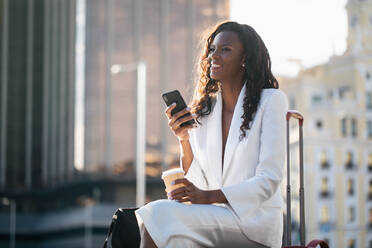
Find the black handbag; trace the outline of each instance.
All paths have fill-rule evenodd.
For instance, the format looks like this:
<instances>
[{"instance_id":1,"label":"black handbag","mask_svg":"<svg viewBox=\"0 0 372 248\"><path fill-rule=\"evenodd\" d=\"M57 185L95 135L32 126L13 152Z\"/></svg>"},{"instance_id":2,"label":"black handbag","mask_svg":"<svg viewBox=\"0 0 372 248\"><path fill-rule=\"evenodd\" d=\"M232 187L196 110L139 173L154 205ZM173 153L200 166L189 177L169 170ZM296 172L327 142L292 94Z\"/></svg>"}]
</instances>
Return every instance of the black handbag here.
<instances>
[{"instance_id":1,"label":"black handbag","mask_svg":"<svg viewBox=\"0 0 372 248\"><path fill-rule=\"evenodd\" d=\"M113 215L112 219L107 236L104 243L103 248L107 248L107 244L109 244L109 247L116 248L136 248L140 247L140 239L141 239L138 225L136 217L134 212L139 208L118 208L114 215Z\"/></svg>"}]
</instances>

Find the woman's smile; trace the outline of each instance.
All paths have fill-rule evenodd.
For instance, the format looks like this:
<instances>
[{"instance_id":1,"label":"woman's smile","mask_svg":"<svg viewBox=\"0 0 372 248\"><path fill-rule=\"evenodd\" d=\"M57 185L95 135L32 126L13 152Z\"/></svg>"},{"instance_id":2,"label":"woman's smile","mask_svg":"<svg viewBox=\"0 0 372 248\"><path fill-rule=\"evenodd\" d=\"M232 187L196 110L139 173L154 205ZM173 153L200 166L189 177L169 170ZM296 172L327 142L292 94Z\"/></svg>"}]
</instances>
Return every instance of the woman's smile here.
<instances>
[{"instance_id":1,"label":"woman's smile","mask_svg":"<svg viewBox=\"0 0 372 248\"><path fill-rule=\"evenodd\" d=\"M211 65L211 72L214 73L215 73L221 70L222 66L222 65L217 64L213 63Z\"/></svg>"}]
</instances>

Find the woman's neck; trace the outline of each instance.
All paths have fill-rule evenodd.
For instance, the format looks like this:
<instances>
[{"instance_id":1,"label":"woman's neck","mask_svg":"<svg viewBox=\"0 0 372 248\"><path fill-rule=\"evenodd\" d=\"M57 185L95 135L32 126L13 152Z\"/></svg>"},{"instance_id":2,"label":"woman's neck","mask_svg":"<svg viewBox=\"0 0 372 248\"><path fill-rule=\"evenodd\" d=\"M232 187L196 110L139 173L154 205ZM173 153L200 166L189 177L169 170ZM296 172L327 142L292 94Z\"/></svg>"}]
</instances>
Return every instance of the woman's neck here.
<instances>
[{"instance_id":1,"label":"woman's neck","mask_svg":"<svg viewBox=\"0 0 372 248\"><path fill-rule=\"evenodd\" d=\"M244 83L242 80L239 80L235 82L221 82L221 91L223 103L223 110L226 111L233 113L236 104L238 99L239 95Z\"/></svg>"}]
</instances>

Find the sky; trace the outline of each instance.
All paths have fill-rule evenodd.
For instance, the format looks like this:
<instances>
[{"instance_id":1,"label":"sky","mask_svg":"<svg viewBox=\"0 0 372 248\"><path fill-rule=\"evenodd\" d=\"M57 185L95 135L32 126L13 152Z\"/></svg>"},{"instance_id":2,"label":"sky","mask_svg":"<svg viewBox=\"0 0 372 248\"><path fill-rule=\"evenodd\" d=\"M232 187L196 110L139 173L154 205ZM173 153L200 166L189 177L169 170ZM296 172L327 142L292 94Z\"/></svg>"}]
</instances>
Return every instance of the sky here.
<instances>
[{"instance_id":1,"label":"sky","mask_svg":"<svg viewBox=\"0 0 372 248\"><path fill-rule=\"evenodd\" d=\"M305 68L327 62L332 55L342 55L346 48L347 26L347 15L345 7L347 0L231 0L231 19L240 23L244 23L253 27L263 40L269 52L272 63L272 70L275 75L280 75L295 76L300 68L299 60Z\"/></svg>"}]
</instances>

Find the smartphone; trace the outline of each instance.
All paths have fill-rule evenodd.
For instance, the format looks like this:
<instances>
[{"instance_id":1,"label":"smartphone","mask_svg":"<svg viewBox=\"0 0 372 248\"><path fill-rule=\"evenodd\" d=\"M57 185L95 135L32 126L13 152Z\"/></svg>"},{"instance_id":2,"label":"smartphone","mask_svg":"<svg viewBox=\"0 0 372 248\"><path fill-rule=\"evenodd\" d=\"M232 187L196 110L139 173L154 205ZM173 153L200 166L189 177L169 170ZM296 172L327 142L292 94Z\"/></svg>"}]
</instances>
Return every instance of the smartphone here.
<instances>
[{"instance_id":1,"label":"smartphone","mask_svg":"<svg viewBox=\"0 0 372 248\"><path fill-rule=\"evenodd\" d=\"M186 108L187 106L183 98L178 90L174 90L172 91L167 92L163 94L162 93L162 97L165 102L167 106L169 106L174 103L176 103L176 107L171 111L171 114L172 116L178 112ZM195 121L196 120L192 119L188 121L183 123L180 125L181 127L187 125L195 124ZM189 113L186 114L178 118L179 119L185 116L189 116L191 114Z\"/></svg>"}]
</instances>

